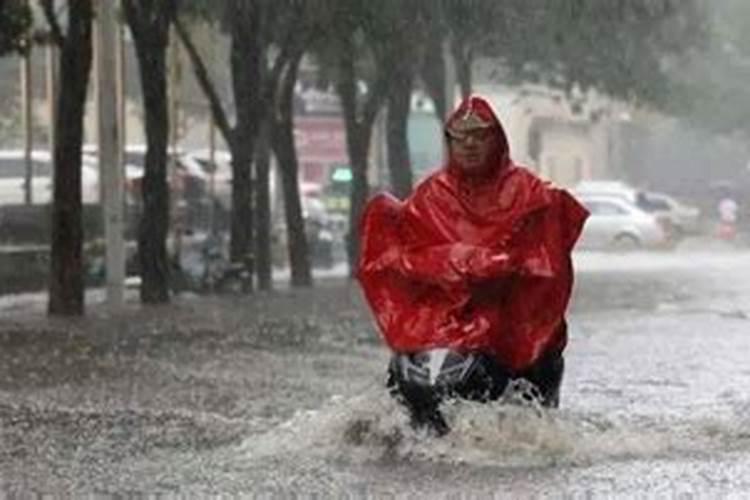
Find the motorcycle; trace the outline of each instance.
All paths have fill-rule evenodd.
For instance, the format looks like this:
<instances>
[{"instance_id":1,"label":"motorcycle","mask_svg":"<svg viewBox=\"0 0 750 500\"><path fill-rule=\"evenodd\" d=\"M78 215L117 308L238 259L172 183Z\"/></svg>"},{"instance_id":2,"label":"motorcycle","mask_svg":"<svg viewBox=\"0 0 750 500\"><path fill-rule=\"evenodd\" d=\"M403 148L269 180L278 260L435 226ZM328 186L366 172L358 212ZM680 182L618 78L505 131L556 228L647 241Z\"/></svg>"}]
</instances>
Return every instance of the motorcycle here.
<instances>
[{"instance_id":1,"label":"motorcycle","mask_svg":"<svg viewBox=\"0 0 750 500\"><path fill-rule=\"evenodd\" d=\"M389 365L387 387L391 395L406 407L410 415L412 428L426 429L440 436L447 434L450 428L440 408L445 401L460 399L482 402L499 401L539 408L557 406L559 383L562 373L556 374L557 379L548 387L540 386L523 377L514 377L498 365L491 356L480 353L463 354L446 348L437 348L415 353L394 355Z\"/></svg>"},{"instance_id":2,"label":"motorcycle","mask_svg":"<svg viewBox=\"0 0 750 500\"><path fill-rule=\"evenodd\" d=\"M245 293L251 289L252 283L252 276L247 262L232 262L227 258L224 241L217 235L208 235L205 239L195 244L188 246L181 251L173 272L172 287L175 292L190 291L198 293L205 293L234 294Z\"/></svg>"}]
</instances>

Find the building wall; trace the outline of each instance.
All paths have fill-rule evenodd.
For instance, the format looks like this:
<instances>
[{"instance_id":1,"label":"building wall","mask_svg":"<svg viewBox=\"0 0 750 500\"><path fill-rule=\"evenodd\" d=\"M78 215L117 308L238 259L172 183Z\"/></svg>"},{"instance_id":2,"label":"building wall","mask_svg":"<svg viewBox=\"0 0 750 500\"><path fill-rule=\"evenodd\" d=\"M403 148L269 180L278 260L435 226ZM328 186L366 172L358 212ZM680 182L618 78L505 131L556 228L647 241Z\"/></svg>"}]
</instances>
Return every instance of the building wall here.
<instances>
[{"instance_id":1,"label":"building wall","mask_svg":"<svg viewBox=\"0 0 750 500\"><path fill-rule=\"evenodd\" d=\"M509 137L511 154L515 161L528 167L555 182L569 187L581 180L593 178L607 178L613 175L614 151L616 138L612 131L611 120L613 104L595 95L580 97L578 103L573 102L561 92L546 88L533 86L512 88L495 85L478 85L475 91L489 98L495 107Z\"/></svg>"}]
</instances>

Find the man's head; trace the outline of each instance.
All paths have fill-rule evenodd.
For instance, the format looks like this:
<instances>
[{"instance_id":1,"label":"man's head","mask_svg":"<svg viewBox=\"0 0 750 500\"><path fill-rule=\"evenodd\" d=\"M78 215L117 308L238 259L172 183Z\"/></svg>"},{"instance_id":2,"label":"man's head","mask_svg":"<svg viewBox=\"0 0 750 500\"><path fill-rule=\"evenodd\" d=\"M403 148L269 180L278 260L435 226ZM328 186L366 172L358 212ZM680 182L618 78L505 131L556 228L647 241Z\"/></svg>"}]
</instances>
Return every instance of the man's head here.
<instances>
[{"instance_id":1,"label":"man's head","mask_svg":"<svg viewBox=\"0 0 750 500\"><path fill-rule=\"evenodd\" d=\"M504 133L495 115L488 102L481 98L473 96L463 101L446 123L445 132L451 163L462 169L465 173L472 174L484 173L500 159L507 154L507 144Z\"/></svg>"}]
</instances>

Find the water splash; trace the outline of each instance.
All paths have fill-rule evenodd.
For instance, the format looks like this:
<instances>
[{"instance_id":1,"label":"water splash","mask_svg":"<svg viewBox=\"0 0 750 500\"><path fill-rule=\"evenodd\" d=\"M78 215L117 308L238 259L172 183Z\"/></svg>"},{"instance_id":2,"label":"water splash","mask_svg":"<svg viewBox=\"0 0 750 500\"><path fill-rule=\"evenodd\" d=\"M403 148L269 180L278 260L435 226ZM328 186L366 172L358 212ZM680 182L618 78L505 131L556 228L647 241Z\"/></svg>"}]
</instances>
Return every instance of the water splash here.
<instances>
[{"instance_id":1,"label":"water splash","mask_svg":"<svg viewBox=\"0 0 750 500\"><path fill-rule=\"evenodd\" d=\"M294 417L268 432L248 437L236 450L240 459L255 462L286 456L294 456L301 460L342 460L348 463L357 463L413 461L485 467L517 468L522 467L585 466L606 461L646 459L688 454L701 454L724 448L730 443L750 445L750 438L741 426L716 420L674 422L644 418L618 421L601 415L566 411L541 411L532 405L484 404L463 401L444 404L442 410L452 430L448 435L438 438L427 432L411 428L406 411L380 388L374 387L353 398L333 397L318 410L299 412Z\"/></svg>"}]
</instances>

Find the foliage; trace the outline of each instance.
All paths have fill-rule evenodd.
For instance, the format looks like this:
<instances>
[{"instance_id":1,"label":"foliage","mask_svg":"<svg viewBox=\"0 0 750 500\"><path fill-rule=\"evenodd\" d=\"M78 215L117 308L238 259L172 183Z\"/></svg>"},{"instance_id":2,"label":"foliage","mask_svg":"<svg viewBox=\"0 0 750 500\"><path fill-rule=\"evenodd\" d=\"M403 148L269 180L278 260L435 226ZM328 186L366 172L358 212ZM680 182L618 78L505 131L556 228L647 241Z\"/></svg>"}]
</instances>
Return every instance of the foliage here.
<instances>
[{"instance_id":1,"label":"foliage","mask_svg":"<svg viewBox=\"0 0 750 500\"><path fill-rule=\"evenodd\" d=\"M0 0L0 56L13 52L23 52L29 42L28 35L30 31L32 22L32 15L30 9L26 3L21 0Z\"/></svg>"},{"instance_id":2,"label":"foliage","mask_svg":"<svg viewBox=\"0 0 750 500\"><path fill-rule=\"evenodd\" d=\"M674 69L673 76L680 89L679 98L672 101L672 110L674 114L688 119L702 128L719 133L739 134L747 138L750 134L750 91L746 83L750 77L750 3L743 0L728 0L712 5L710 19L710 42L686 64Z\"/></svg>"},{"instance_id":3,"label":"foliage","mask_svg":"<svg viewBox=\"0 0 750 500\"><path fill-rule=\"evenodd\" d=\"M668 102L670 95L669 67L706 41L705 15L698 0L634 0L626 2L615 0L562 0L555 2L540 0L519 0L508 3L508 8L500 12L499 28L490 35L483 47L483 52L500 60L507 70L506 76L512 81L527 81L538 82L570 90L576 86L586 89L595 88L607 94L628 100L663 105Z\"/></svg>"}]
</instances>

